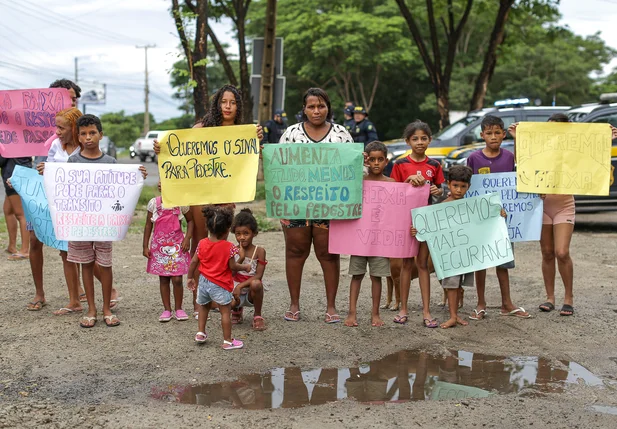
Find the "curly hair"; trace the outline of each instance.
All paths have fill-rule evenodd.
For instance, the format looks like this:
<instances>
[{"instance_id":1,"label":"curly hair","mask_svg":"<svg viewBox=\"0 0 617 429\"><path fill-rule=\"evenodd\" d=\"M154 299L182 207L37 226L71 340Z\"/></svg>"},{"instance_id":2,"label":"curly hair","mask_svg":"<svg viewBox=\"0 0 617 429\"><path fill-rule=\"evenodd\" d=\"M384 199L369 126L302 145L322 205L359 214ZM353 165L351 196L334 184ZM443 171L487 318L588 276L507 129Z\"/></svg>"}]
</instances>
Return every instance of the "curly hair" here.
<instances>
[{"instance_id":1,"label":"curly hair","mask_svg":"<svg viewBox=\"0 0 617 429\"><path fill-rule=\"evenodd\" d=\"M80 98L81 94L81 87L72 81L67 79L58 79L50 84L50 88L58 88L73 89L77 98Z\"/></svg>"},{"instance_id":2,"label":"curly hair","mask_svg":"<svg viewBox=\"0 0 617 429\"><path fill-rule=\"evenodd\" d=\"M100 120L97 116L90 114L84 114L84 115L80 117L77 121L77 128L90 126L91 125L95 125L98 131L102 133L102 124Z\"/></svg>"},{"instance_id":3,"label":"curly hair","mask_svg":"<svg viewBox=\"0 0 617 429\"><path fill-rule=\"evenodd\" d=\"M215 205L210 204L202 207L202 212L206 220L208 231L215 235L218 239L227 233L228 233L232 225L234 213L233 208L228 205L215 206Z\"/></svg>"},{"instance_id":4,"label":"curly hair","mask_svg":"<svg viewBox=\"0 0 617 429\"><path fill-rule=\"evenodd\" d=\"M466 183L470 183L473 174L473 170L469 167L465 165L455 165L450 168L448 175L448 181L458 181Z\"/></svg>"},{"instance_id":5,"label":"curly hair","mask_svg":"<svg viewBox=\"0 0 617 429\"><path fill-rule=\"evenodd\" d=\"M233 233L237 227L247 227L257 236L258 230L258 226L257 221L252 212L249 208L244 208L236 216L233 223L232 228Z\"/></svg>"},{"instance_id":6,"label":"curly hair","mask_svg":"<svg viewBox=\"0 0 617 429\"><path fill-rule=\"evenodd\" d=\"M241 91L232 85L226 84L221 87L211 98L209 108L201 122L204 127L208 127L221 126L223 122L223 116L221 106L221 101L225 92L230 92L234 95L236 103L236 115L234 121L234 125L241 125L243 122L243 104Z\"/></svg>"},{"instance_id":7,"label":"curly hair","mask_svg":"<svg viewBox=\"0 0 617 429\"><path fill-rule=\"evenodd\" d=\"M56 118L63 117L70 125L72 130L73 142L81 147L78 136L78 127L77 122L80 117L84 115L82 113L79 109L71 107L72 108L65 109L61 111L56 114ZM66 145L62 143L63 150L66 150Z\"/></svg>"}]
</instances>

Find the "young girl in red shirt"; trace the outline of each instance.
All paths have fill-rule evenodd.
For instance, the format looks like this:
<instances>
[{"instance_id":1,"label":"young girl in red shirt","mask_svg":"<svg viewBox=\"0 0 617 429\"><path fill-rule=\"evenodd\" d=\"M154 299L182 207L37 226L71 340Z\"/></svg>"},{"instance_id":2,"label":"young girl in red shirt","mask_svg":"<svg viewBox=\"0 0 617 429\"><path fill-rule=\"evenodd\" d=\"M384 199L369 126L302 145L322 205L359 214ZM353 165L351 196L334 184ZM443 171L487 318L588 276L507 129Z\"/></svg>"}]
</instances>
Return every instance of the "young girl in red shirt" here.
<instances>
[{"instance_id":1,"label":"young girl in red shirt","mask_svg":"<svg viewBox=\"0 0 617 429\"><path fill-rule=\"evenodd\" d=\"M221 314L221 322L224 340L222 347L226 350L238 349L243 347L243 342L232 338L231 333L231 305L234 298L232 293L234 289L232 271L250 271L250 264L238 264L234 258L238 251L237 247L227 240L233 220L233 209L228 206L218 206L208 205L203 207L202 212L205 217L209 234L207 238L200 240L188 272L188 288L192 291L196 289L195 274L196 269L199 268L199 284L196 301L199 306L199 331L194 338L197 343L204 343L207 339L206 326L207 318L213 302L217 303Z\"/></svg>"}]
</instances>

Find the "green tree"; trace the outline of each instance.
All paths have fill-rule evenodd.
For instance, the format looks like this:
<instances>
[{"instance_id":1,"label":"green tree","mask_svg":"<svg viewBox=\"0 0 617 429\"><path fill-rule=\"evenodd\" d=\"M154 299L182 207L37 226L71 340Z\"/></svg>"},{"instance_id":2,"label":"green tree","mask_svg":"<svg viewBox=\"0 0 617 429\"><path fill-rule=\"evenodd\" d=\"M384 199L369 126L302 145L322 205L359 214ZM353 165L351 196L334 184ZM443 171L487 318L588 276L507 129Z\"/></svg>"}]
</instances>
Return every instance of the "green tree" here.
<instances>
[{"instance_id":1,"label":"green tree","mask_svg":"<svg viewBox=\"0 0 617 429\"><path fill-rule=\"evenodd\" d=\"M140 135L143 122L143 112L141 115L141 121L136 121L135 116L126 116L124 111L103 114L100 117L105 135L107 135L116 145L118 147L129 148ZM155 118L151 117L152 121Z\"/></svg>"}]
</instances>

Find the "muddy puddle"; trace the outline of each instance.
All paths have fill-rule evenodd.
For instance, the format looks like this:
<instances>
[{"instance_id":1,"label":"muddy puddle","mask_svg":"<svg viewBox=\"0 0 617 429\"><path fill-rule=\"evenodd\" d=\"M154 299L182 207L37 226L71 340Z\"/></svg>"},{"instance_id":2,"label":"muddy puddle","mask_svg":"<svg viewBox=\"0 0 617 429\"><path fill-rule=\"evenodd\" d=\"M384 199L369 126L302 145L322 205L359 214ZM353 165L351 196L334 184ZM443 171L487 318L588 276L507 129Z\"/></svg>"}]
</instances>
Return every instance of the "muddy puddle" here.
<instances>
[{"instance_id":1,"label":"muddy puddle","mask_svg":"<svg viewBox=\"0 0 617 429\"><path fill-rule=\"evenodd\" d=\"M375 361L360 364L356 367L303 369L297 367L275 368L268 372L244 375L233 381L198 385L172 385L153 389L151 396L160 400L208 406L260 409L293 408L320 405L348 398L364 403L381 404L387 402L395 402L481 398L496 394L521 394L529 396L564 392L570 384L581 383L592 386L602 385L602 381L581 365L566 361L550 361L544 358L520 356L512 357L494 356L462 351L452 351L450 356L435 355L417 351L401 351Z\"/></svg>"}]
</instances>

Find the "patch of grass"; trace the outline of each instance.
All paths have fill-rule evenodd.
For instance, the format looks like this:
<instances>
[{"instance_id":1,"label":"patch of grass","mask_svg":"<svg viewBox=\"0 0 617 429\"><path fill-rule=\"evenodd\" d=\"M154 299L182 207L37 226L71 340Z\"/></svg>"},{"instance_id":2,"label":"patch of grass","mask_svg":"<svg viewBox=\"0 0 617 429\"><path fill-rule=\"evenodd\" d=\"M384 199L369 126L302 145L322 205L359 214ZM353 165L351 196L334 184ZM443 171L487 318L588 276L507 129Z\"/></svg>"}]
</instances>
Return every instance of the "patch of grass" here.
<instances>
[{"instance_id":1,"label":"patch of grass","mask_svg":"<svg viewBox=\"0 0 617 429\"><path fill-rule=\"evenodd\" d=\"M7 229L5 219L3 215L0 215L0 233L7 233Z\"/></svg>"},{"instance_id":2,"label":"patch of grass","mask_svg":"<svg viewBox=\"0 0 617 429\"><path fill-rule=\"evenodd\" d=\"M260 232L264 232L275 231L278 229L276 223L270 219L263 215L256 213L254 215L257 221L258 227L258 231Z\"/></svg>"},{"instance_id":3,"label":"patch of grass","mask_svg":"<svg viewBox=\"0 0 617 429\"><path fill-rule=\"evenodd\" d=\"M256 189L255 200L257 201L266 200L265 182L261 181L258 181L256 185Z\"/></svg>"},{"instance_id":4,"label":"patch of grass","mask_svg":"<svg viewBox=\"0 0 617 429\"><path fill-rule=\"evenodd\" d=\"M148 202L154 197L158 196L158 186L152 185L150 186L143 186L137 205L136 210L146 210Z\"/></svg>"}]
</instances>

